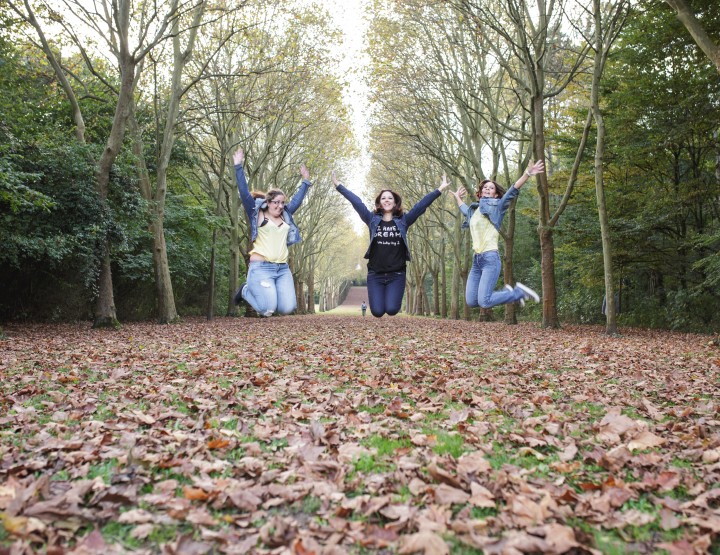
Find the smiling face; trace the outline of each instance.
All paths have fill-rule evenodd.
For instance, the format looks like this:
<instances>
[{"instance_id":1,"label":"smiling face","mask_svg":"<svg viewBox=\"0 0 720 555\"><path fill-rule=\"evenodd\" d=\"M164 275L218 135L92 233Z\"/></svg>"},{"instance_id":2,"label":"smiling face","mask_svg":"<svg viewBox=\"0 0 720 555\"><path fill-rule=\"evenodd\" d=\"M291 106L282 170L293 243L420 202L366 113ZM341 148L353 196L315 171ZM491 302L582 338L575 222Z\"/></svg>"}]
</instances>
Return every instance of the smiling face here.
<instances>
[{"instance_id":1,"label":"smiling face","mask_svg":"<svg viewBox=\"0 0 720 555\"><path fill-rule=\"evenodd\" d=\"M486 180L480 184L479 193L479 198L498 198L499 195L497 191L496 185L493 181Z\"/></svg>"},{"instance_id":2,"label":"smiling face","mask_svg":"<svg viewBox=\"0 0 720 555\"><path fill-rule=\"evenodd\" d=\"M380 196L380 205L384 213L385 212L392 212L396 205L395 199L393 195L390 191L384 191Z\"/></svg>"},{"instance_id":3,"label":"smiling face","mask_svg":"<svg viewBox=\"0 0 720 555\"><path fill-rule=\"evenodd\" d=\"M272 217L277 218L281 217L285 206L285 196L283 192L279 190L271 190L266 194L267 208L268 214Z\"/></svg>"},{"instance_id":4,"label":"smiling face","mask_svg":"<svg viewBox=\"0 0 720 555\"><path fill-rule=\"evenodd\" d=\"M505 194L505 190L499 185L493 181L488 179L485 179L479 183L475 191L476 196L478 199L487 198L501 198Z\"/></svg>"},{"instance_id":5,"label":"smiling face","mask_svg":"<svg viewBox=\"0 0 720 555\"><path fill-rule=\"evenodd\" d=\"M280 195L273 200L268 202L268 210L271 216L276 217L280 217L283 211L285 204L285 197L282 195Z\"/></svg>"},{"instance_id":6,"label":"smiling face","mask_svg":"<svg viewBox=\"0 0 720 555\"><path fill-rule=\"evenodd\" d=\"M375 209L377 213L388 214L392 214L394 218L402 215L402 201L400 196L391 190L382 190L375 199Z\"/></svg>"}]
</instances>

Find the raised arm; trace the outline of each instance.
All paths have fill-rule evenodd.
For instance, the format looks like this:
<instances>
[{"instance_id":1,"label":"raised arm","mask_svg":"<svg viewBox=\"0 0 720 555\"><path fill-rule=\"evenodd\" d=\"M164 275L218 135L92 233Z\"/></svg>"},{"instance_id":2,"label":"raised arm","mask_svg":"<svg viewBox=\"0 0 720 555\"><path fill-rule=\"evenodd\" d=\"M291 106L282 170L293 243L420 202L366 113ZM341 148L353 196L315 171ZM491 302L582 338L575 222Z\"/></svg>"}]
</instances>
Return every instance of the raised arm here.
<instances>
[{"instance_id":1,"label":"raised arm","mask_svg":"<svg viewBox=\"0 0 720 555\"><path fill-rule=\"evenodd\" d=\"M443 190L447 188L449 185L445 174L443 174L443 179L440 186L426 195L405 214L405 221L408 227L414 223L427 209L437 198L439 198Z\"/></svg>"},{"instance_id":2,"label":"raised arm","mask_svg":"<svg viewBox=\"0 0 720 555\"><path fill-rule=\"evenodd\" d=\"M454 197L459 207L463 205L464 203L463 198L467 193L466 188L465 190L464 186L460 186L457 191L451 191L451 193Z\"/></svg>"},{"instance_id":3,"label":"raised arm","mask_svg":"<svg viewBox=\"0 0 720 555\"><path fill-rule=\"evenodd\" d=\"M255 208L255 201L249 190L243 166L245 158L243 148L238 148L236 152L233 155L233 159L238 190L244 208L249 217L251 217Z\"/></svg>"},{"instance_id":4,"label":"raised arm","mask_svg":"<svg viewBox=\"0 0 720 555\"><path fill-rule=\"evenodd\" d=\"M519 190L527 181L529 178L544 172L544 160L539 160L528 167L520 178L515 182L514 187Z\"/></svg>"},{"instance_id":5,"label":"raised arm","mask_svg":"<svg viewBox=\"0 0 720 555\"><path fill-rule=\"evenodd\" d=\"M442 180L440 186L439 185L438 189L440 192L444 191L449 185L446 174L444 173L443 172Z\"/></svg>"},{"instance_id":6,"label":"raised arm","mask_svg":"<svg viewBox=\"0 0 720 555\"><path fill-rule=\"evenodd\" d=\"M301 164L300 169L302 180L299 190L293 196L286 207L287 211L292 214L299 208L306 195L308 190L311 185L310 177L310 173L305 164Z\"/></svg>"},{"instance_id":7,"label":"raised arm","mask_svg":"<svg viewBox=\"0 0 720 555\"><path fill-rule=\"evenodd\" d=\"M335 171L332 171L331 176L332 181L335 186L337 191L341 194L350 202L352 206L366 225L370 225L373 213L373 212L368 209L360 198L344 186L337 177Z\"/></svg>"}]
</instances>

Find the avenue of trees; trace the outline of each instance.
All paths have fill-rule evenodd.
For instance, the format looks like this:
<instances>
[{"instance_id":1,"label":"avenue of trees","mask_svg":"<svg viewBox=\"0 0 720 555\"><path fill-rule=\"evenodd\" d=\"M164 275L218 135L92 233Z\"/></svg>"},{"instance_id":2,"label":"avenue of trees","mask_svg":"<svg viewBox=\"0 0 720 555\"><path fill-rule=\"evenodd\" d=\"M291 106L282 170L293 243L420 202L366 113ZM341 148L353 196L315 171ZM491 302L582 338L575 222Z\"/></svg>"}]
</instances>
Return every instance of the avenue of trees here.
<instances>
[{"instance_id":1,"label":"avenue of trees","mask_svg":"<svg viewBox=\"0 0 720 555\"><path fill-rule=\"evenodd\" d=\"M138 0L101 0L92 11L81 0L1 0L0 17L0 321L90 319L99 327L142 318L168 323L184 316L240 316L246 308L233 306L232 294L245 275L249 233L236 188L231 155L240 144L246 151L250 188L280 187L291 196L299 182L299 164L308 164L314 186L296 217L304 240L290 249L300 313L334 308L350 279L360 279L367 234L354 230L347 203L334 191L329 176L334 167L341 177L359 148L351 126L351 107L343 104L343 78L337 71L341 36L324 10L310 2L170 0L148 4ZM471 312L464 303L464 287L471 261L471 245L453 198L447 193L412 227L405 312L447 318L532 319L552 328L564 322L604 322L609 334L625 324L715 332L720 328L720 72L713 57L720 39L720 8L715 1L599 0L450 0L446 2L374 0L368 6L367 79L371 92L368 203L382 187L398 190L408 207L439 184L442 173L472 193L479 179L492 178L509 187L533 159L545 158L547 173L528 182L504 221L503 282L523 281L542 292L541 304Z\"/></svg>"}]
</instances>

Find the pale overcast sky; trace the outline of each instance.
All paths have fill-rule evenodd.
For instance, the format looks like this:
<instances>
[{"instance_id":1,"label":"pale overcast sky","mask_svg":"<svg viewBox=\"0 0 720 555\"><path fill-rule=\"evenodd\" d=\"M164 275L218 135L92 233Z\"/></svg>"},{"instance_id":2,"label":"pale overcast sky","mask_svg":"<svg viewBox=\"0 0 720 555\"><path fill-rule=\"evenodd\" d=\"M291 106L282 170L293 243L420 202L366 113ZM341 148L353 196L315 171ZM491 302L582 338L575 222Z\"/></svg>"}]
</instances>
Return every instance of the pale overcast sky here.
<instances>
[{"instance_id":1,"label":"pale overcast sky","mask_svg":"<svg viewBox=\"0 0 720 555\"><path fill-rule=\"evenodd\" d=\"M368 22L364 13L369 0L314 0L326 8L343 35L343 59L341 63L341 69L344 78L349 84L345 92L346 102L349 106L357 142L362 153L346 167L336 168L338 176L347 187L364 198L365 180L370 168L370 159L366 148L369 140L367 123L368 111L368 89L362 81L361 68L367 64L367 57L362 53ZM358 232L366 231L365 226L352 209L350 209L354 226Z\"/></svg>"}]
</instances>

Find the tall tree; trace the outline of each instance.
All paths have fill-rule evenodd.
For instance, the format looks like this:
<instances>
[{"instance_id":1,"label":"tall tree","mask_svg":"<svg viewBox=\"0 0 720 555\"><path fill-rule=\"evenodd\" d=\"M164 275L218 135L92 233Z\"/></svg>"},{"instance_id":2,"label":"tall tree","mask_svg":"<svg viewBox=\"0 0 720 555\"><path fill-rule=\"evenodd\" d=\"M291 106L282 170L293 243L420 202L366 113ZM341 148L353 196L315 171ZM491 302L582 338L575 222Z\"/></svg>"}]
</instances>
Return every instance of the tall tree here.
<instances>
[{"instance_id":1,"label":"tall tree","mask_svg":"<svg viewBox=\"0 0 720 555\"><path fill-rule=\"evenodd\" d=\"M241 259L247 259L250 250L249 227L244 217L239 218L235 177L230 164L217 162L222 158L227 159L237 144L242 144L246 153L245 169L251 188L262 191L275 186L291 196L298 184L298 166L304 162L309 168L315 182L297 219L304 240L291 248L291 263L302 301L305 283L313 283L313 257L323 246L323 228L329 221L315 205L327 206L323 190L330 182L319 177L318 171L329 172L340 152L348 150L349 143L348 115L340 103L340 85L332 75L331 41L333 34L322 14L300 9L281 12L273 4L264 4L247 19L254 22L242 35L222 46L220 54L208 67L203 78L191 91L195 117L192 123L197 147L207 165L203 168L218 177L210 182L224 188L222 210L229 220L230 252L229 298L239 281L238 274ZM303 39L313 33L324 39L311 42ZM277 25L284 18L292 18L293 25ZM228 297L228 314L234 314L236 309ZM207 191L215 199L217 191Z\"/></svg>"},{"instance_id":2,"label":"tall tree","mask_svg":"<svg viewBox=\"0 0 720 555\"><path fill-rule=\"evenodd\" d=\"M57 7L47 6L47 13L54 22L60 24L64 33L82 53L92 71L92 53L88 51L89 40L77 32L78 23L100 43L104 44L117 65L118 83L112 83L96 72L96 76L104 81L108 88L116 93L117 100L113 120L103 149L96 166L97 195L103 205L107 202L111 168L121 148L132 104L132 98L139 79L145 57L159 44L168 38L168 32L174 20L196 2L192 0L182 5L176 0L139 7L133 0L102 0L92 8L79 0L68 0ZM98 283L94 325L98 327L118 325L114 300L109 239L102 241L101 262ZM83 120L77 108L78 104L59 61L49 47L42 24L38 20L35 10L27 0L22 6L13 2L13 9L24 17L34 28L40 40L40 44L63 86L73 108L79 141L83 136L82 130ZM74 18L62 18L57 14L68 8L72 11Z\"/></svg>"},{"instance_id":3,"label":"tall tree","mask_svg":"<svg viewBox=\"0 0 720 555\"><path fill-rule=\"evenodd\" d=\"M716 69L682 30L681 24L664 5L649 1L640 1L636 5L642 16L629 19L618 42L618 47L609 61L604 80L608 153L613 162L608 169L610 199L621 209L622 219L613 223L617 260L644 310L664 325L683 326L692 321L710 323L715 312L709 309L716 295L707 264L716 253L720 209L718 205L720 182L717 178L717 123L720 119L716 100L720 95L720 83ZM720 22L716 5L713 20Z\"/></svg>"},{"instance_id":4,"label":"tall tree","mask_svg":"<svg viewBox=\"0 0 720 555\"><path fill-rule=\"evenodd\" d=\"M604 182L604 161L606 128L600 101L600 91L601 79L610 50L620 31L627 15L628 4L624 0L602 4L600 0L593 0L594 38L593 43L594 59L590 106L596 126L595 171L595 186L603 255L604 276L605 280L606 334L613 335L617 333L617 311L614 288L612 251Z\"/></svg>"},{"instance_id":5,"label":"tall tree","mask_svg":"<svg viewBox=\"0 0 720 555\"><path fill-rule=\"evenodd\" d=\"M525 0L511 0L490 4L473 0L459 0L452 2L457 10L465 16L479 34L492 36L487 45L495 52L495 61L506 70L516 88L527 93L527 103L524 107L530 117L532 157L537 160L546 158L545 109L546 100L560 94L583 65L589 48L588 44L577 46L564 37L562 31L568 11L566 0L529 2ZM563 197L557 206L553 206L549 182L551 168L536 177L539 202L538 221L538 234L540 239L541 259L543 327L559 327L555 273L554 229L569 200L574 182L569 182Z\"/></svg>"},{"instance_id":6,"label":"tall tree","mask_svg":"<svg viewBox=\"0 0 720 555\"><path fill-rule=\"evenodd\" d=\"M167 189L168 169L176 134L176 127L182 97L187 90L187 86L182 83L183 74L193 51L195 41L206 11L207 3L202 0L192 7L190 11L183 15L182 22L187 24L187 29L181 31L181 18L173 19L170 30L172 38L172 61L168 94L166 99L161 103L165 108L159 120L164 122L161 139L155 162L155 187L152 186L143 155L141 131L136 119L135 110L131 109L129 116L134 140L134 153L138 160L140 189L150 208L149 226L153 239L152 252L158 308L158 323L169 323L177 320L178 316L174 297L166 244L164 224ZM156 79L154 84L156 96L158 84Z\"/></svg>"}]
</instances>

